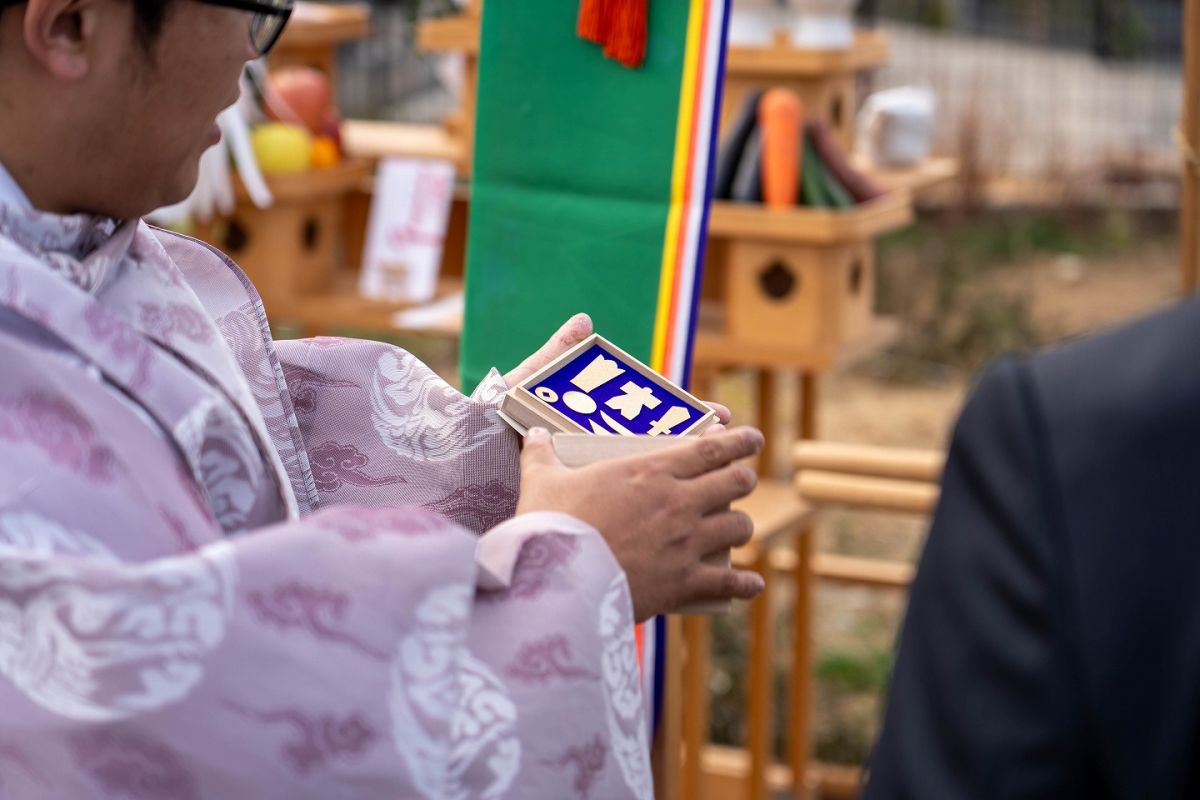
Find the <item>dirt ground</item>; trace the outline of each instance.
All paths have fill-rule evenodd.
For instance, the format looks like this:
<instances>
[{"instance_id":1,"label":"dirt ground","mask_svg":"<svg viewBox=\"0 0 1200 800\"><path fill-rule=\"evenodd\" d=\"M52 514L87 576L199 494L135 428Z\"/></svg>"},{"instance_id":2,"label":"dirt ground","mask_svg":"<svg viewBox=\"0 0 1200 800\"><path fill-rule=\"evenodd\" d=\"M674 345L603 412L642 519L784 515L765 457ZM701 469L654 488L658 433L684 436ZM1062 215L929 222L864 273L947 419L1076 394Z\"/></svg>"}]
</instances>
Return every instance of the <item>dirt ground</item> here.
<instances>
[{"instance_id":1,"label":"dirt ground","mask_svg":"<svg viewBox=\"0 0 1200 800\"><path fill-rule=\"evenodd\" d=\"M1179 280L1177 251L1172 243L1157 243L1114 257L1085 259L1074 255L1040 256L1024 263L996 269L984 277L974 289L995 291L1006 297L1024 297L1028 302L1033 325L1048 345L1129 321L1169 304L1177 295ZM837 441L920 448L942 449L975 375L959 370L946 370L926 383L898 382L878 377L878 362L831 375L821 386L820 438ZM892 548L871 544L869 536L861 543L879 555Z\"/></svg>"},{"instance_id":2,"label":"dirt ground","mask_svg":"<svg viewBox=\"0 0 1200 800\"><path fill-rule=\"evenodd\" d=\"M1044 341L1054 342L1122 323L1171 303L1178 288L1178 255L1172 242L1150 244L1113 257L1042 256L989 271L972 290L994 291L1007 298L1025 298L1032 322ZM904 600L899 592L827 586L819 588L816 597L818 654L815 733L818 756L828 761L859 762L874 738L880 694ZM943 448L974 376L963 370L934 371L937 377L923 382L898 382L880 377L877 361L826 378L821 388L821 439L920 448ZM913 560L918 557L927 522L895 515L842 512L827 514L818 533L818 549L870 557ZM779 668L784 675L791 667L782 659Z\"/></svg>"}]
</instances>

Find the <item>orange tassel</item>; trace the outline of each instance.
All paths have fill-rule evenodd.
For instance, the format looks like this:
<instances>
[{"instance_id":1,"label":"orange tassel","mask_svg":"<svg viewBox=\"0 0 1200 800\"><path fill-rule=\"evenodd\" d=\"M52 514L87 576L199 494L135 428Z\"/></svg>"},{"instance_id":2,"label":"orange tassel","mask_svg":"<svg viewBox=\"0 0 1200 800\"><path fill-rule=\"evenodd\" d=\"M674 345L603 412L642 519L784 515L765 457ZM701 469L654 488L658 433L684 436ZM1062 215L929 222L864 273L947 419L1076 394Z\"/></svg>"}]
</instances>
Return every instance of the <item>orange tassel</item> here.
<instances>
[{"instance_id":1,"label":"orange tassel","mask_svg":"<svg viewBox=\"0 0 1200 800\"><path fill-rule=\"evenodd\" d=\"M612 4L611 21L605 43L605 55L631 68L640 67L644 61L647 47L648 9L648 0L609 0Z\"/></svg>"},{"instance_id":2,"label":"orange tassel","mask_svg":"<svg viewBox=\"0 0 1200 800\"><path fill-rule=\"evenodd\" d=\"M577 26L578 35L583 39L602 45L606 43L611 26L614 0L583 0L580 9Z\"/></svg>"}]
</instances>

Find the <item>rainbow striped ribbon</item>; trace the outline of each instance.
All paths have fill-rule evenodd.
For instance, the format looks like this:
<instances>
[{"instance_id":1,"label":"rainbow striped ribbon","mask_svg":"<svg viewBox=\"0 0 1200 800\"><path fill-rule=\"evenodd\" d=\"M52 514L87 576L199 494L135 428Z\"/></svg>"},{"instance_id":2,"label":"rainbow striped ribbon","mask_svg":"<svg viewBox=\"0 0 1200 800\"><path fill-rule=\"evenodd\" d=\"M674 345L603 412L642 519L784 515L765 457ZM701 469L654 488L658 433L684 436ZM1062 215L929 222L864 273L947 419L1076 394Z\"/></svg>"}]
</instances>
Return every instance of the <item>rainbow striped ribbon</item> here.
<instances>
[{"instance_id":1,"label":"rainbow striped ribbon","mask_svg":"<svg viewBox=\"0 0 1200 800\"><path fill-rule=\"evenodd\" d=\"M691 0L684 71L681 84L670 207L664 239L659 293L650 366L683 387L690 384L696 321L711 201L719 116L723 87L729 6L729 0ZM642 658L645 695L650 698L650 730L656 730L664 702L666 620L661 617L639 628L637 637Z\"/></svg>"},{"instance_id":2,"label":"rainbow striped ribbon","mask_svg":"<svg viewBox=\"0 0 1200 800\"><path fill-rule=\"evenodd\" d=\"M488 1L484 6L480 58L462 371L465 385L474 385L492 367L514 364L542 344L564 319L581 310L590 313L598 331L678 384L688 386L712 186L730 0L651 0L648 5L644 61L634 70L608 58L594 43L575 36L579 4L562 0ZM662 700L665 622L659 620L640 629L638 639L652 720L656 721Z\"/></svg>"}]
</instances>

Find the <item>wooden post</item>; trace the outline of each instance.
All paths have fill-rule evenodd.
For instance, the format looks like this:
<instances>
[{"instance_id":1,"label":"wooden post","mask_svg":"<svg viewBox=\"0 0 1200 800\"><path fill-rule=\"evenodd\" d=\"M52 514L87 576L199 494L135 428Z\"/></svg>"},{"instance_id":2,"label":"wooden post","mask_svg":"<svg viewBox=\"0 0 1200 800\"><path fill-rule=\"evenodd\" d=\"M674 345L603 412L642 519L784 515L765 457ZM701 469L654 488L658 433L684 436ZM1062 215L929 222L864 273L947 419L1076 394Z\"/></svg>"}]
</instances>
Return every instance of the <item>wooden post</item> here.
<instances>
[{"instance_id":1,"label":"wooden post","mask_svg":"<svg viewBox=\"0 0 1200 800\"><path fill-rule=\"evenodd\" d=\"M812 589L813 583L811 565L814 543L814 532L810 529L801 533L796 541L797 563L794 573L792 668L790 687L788 727L788 762L792 771L794 798L807 797L807 778L811 748L812 654ZM800 423L800 439L814 439L817 435L818 385L815 373L806 372L801 376Z\"/></svg>"},{"instance_id":2,"label":"wooden post","mask_svg":"<svg viewBox=\"0 0 1200 800\"><path fill-rule=\"evenodd\" d=\"M767 588L752 602L750 610L751 617L749 653L747 720L747 748L751 757L746 796L750 800L767 800L767 770L773 761L774 670L773 655L773 625L769 555L766 548L761 548L754 568L767 582Z\"/></svg>"},{"instance_id":3,"label":"wooden post","mask_svg":"<svg viewBox=\"0 0 1200 800\"><path fill-rule=\"evenodd\" d=\"M818 393L819 389L816 374L812 372L804 372L801 376L801 398L800 403L799 438L806 440L817 439L817 433Z\"/></svg>"},{"instance_id":4,"label":"wooden post","mask_svg":"<svg viewBox=\"0 0 1200 800\"><path fill-rule=\"evenodd\" d=\"M712 618L706 615L683 616L682 624L685 650L685 660L683 682L683 731L684 763L680 787L681 797L690 800L701 797L703 790L703 754L709 740L710 709L709 682L711 655ZM698 364L693 370L690 384L687 388L703 400L718 400L717 383L718 375L717 371Z\"/></svg>"},{"instance_id":5,"label":"wooden post","mask_svg":"<svg viewBox=\"0 0 1200 800\"><path fill-rule=\"evenodd\" d=\"M758 472L763 478L775 478L778 469L777 458L779 442L775 423L778 413L778 403L779 383L777 373L771 368L756 369L757 383L757 426L764 434L764 447L759 455Z\"/></svg>"},{"instance_id":6,"label":"wooden post","mask_svg":"<svg viewBox=\"0 0 1200 800\"><path fill-rule=\"evenodd\" d=\"M682 800L680 760L682 737L682 682L679 668L682 663L683 650L682 641L682 618L676 615L667 616L665 642L660 643L666 650L663 680L664 694L658 733L653 746L651 755L654 778L655 797L659 800Z\"/></svg>"},{"instance_id":7,"label":"wooden post","mask_svg":"<svg viewBox=\"0 0 1200 800\"><path fill-rule=\"evenodd\" d=\"M685 762L681 785L681 797L689 799L701 797L703 777L702 766L704 749L708 742L709 716L709 697L708 682L710 670L711 632L711 618L705 614L683 617L683 623L686 653L684 681L683 733L685 750Z\"/></svg>"},{"instance_id":8,"label":"wooden post","mask_svg":"<svg viewBox=\"0 0 1200 800\"><path fill-rule=\"evenodd\" d=\"M1182 288L1185 295L1195 292L1200 275L1200 97L1196 97L1200 90L1200 0L1186 0L1184 15L1184 93L1180 140L1184 160L1181 211L1181 230Z\"/></svg>"}]
</instances>

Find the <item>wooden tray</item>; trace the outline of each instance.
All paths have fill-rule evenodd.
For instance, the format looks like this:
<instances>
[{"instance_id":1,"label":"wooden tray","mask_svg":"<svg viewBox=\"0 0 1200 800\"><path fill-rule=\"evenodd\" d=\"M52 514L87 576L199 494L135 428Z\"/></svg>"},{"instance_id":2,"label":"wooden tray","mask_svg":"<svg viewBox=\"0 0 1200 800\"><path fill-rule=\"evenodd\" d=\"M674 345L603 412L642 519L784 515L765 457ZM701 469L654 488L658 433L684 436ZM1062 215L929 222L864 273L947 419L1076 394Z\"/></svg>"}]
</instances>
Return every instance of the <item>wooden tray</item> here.
<instances>
[{"instance_id":1,"label":"wooden tray","mask_svg":"<svg viewBox=\"0 0 1200 800\"><path fill-rule=\"evenodd\" d=\"M911 195L903 191L892 191L875 200L848 209L832 210L798 207L791 209L770 209L760 204L719 201L713 203L709 227L709 235L730 238L756 238L801 244L832 245L863 240L905 227L913 221Z\"/></svg>"},{"instance_id":2,"label":"wooden tray","mask_svg":"<svg viewBox=\"0 0 1200 800\"><path fill-rule=\"evenodd\" d=\"M336 4L312 2L298 2L277 47L284 49L308 49L331 46L365 37L370 33L370 6L365 3Z\"/></svg>"},{"instance_id":3,"label":"wooden tray","mask_svg":"<svg viewBox=\"0 0 1200 800\"><path fill-rule=\"evenodd\" d=\"M764 48L738 47L729 48L726 65L728 74L736 76L782 76L819 78L828 75L851 73L881 67L890 59L886 36L878 31L863 30L856 33L854 46L844 50L815 50L795 48L784 41ZM457 14L421 22L418 29L416 49L427 52L460 52L474 55L479 49L480 17L469 14Z\"/></svg>"},{"instance_id":4,"label":"wooden tray","mask_svg":"<svg viewBox=\"0 0 1200 800\"><path fill-rule=\"evenodd\" d=\"M276 203L287 203L343 195L362 186L371 174L371 164L366 160L349 158L330 168L310 170L300 174L266 176L266 181ZM249 203L250 199L240 179L235 181L235 194L239 203Z\"/></svg>"},{"instance_id":5,"label":"wooden tray","mask_svg":"<svg viewBox=\"0 0 1200 800\"><path fill-rule=\"evenodd\" d=\"M822 77L826 75L852 73L882 67L889 61L889 50L886 37L881 31L861 30L855 33L855 42L851 48L840 50L817 50L797 48L785 40L767 47L729 47L726 61L728 74L736 76L751 76Z\"/></svg>"}]
</instances>

